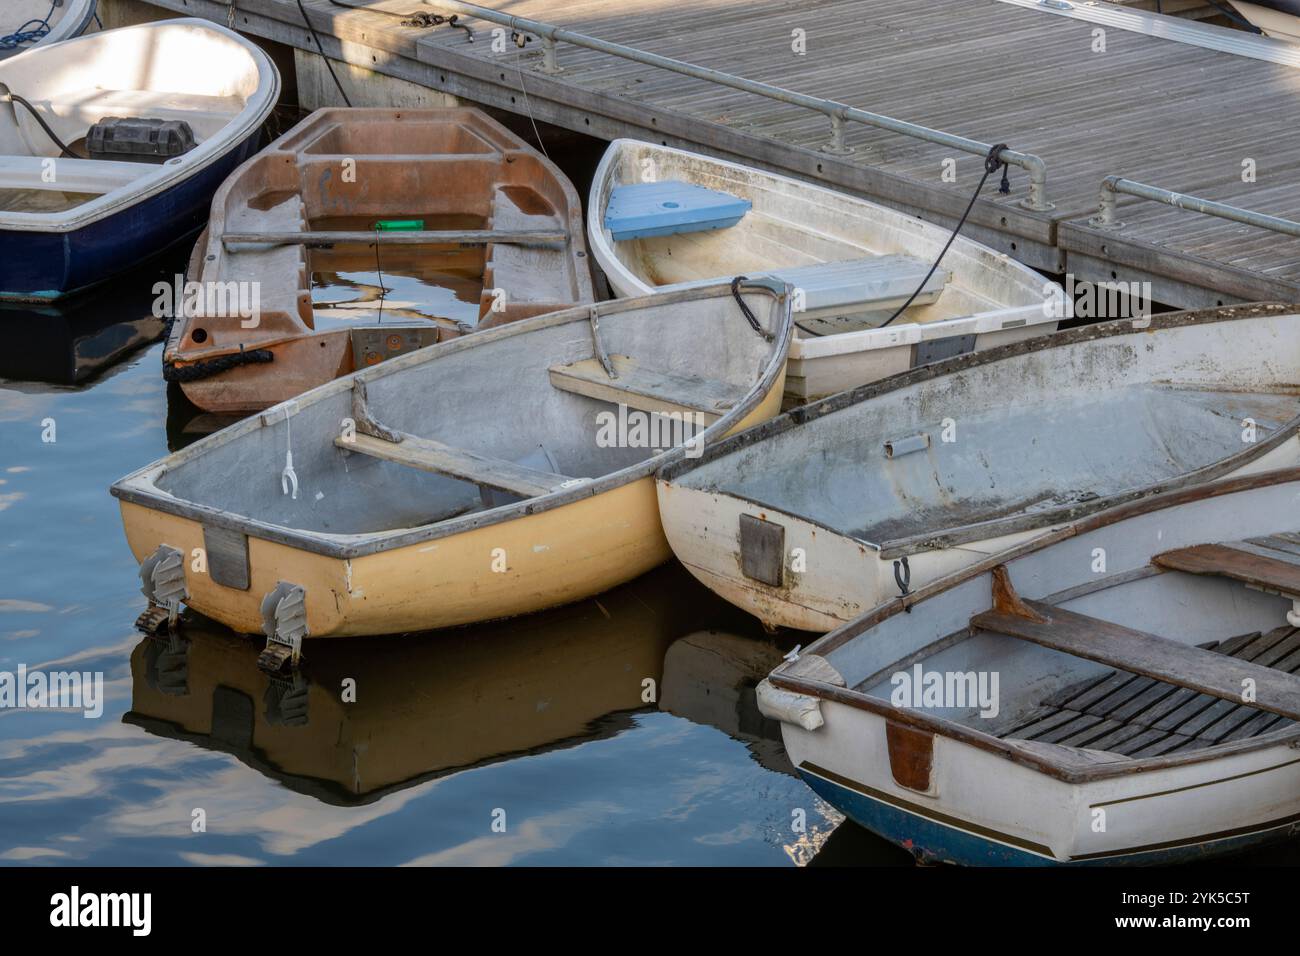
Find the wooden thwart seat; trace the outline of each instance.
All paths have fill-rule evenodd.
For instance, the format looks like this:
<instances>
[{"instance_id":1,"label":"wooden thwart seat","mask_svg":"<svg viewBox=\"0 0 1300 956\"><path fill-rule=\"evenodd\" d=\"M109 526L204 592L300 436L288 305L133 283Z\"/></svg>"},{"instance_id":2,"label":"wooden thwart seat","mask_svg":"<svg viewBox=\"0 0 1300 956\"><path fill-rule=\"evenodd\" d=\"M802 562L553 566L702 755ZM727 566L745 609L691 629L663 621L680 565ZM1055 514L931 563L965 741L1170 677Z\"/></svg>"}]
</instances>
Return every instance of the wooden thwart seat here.
<instances>
[{"instance_id":1,"label":"wooden thwart seat","mask_svg":"<svg viewBox=\"0 0 1300 956\"><path fill-rule=\"evenodd\" d=\"M561 390L653 413L699 413L707 425L711 424L744 399L747 389L718 380L707 379L643 367L627 356L613 355L609 357L616 377L611 378L598 358L587 359L568 365L550 367L549 372L551 384Z\"/></svg>"},{"instance_id":2,"label":"wooden thwart seat","mask_svg":"<svg viewBox=\"0 0 1300 956\"><path fill-rule=\"evenodd\" d=\"M525 498L544 495L581 480L540 470L392 429L374 420L369 411L364 381L356 381L353 387L353 415L356 425L356 434L336 437L333 444L342 449L440 474Z\"/></svg>"},{"instance_id":3,"label":"wooden thwart seat","mask_svg":"<svg viewBox=\"0 0 1300 956\"><path fill-rule=\"evenodd\" d=\"M1036 601L1021 599L1010 587L1004 568L995 568L994 609L972 617L971 627L1028 641L1137 674L1294 719L1300 719L1300 677L1268 667L1230 657ZM1243 701L1247 679L1254 682L1255 701Z\"/></svg>"},{"instance_id":4,"label":"wooden thwart seat","mask_svg":"<svg viewBox=\"0 0 1300 956\"><path fill-rule=\"evenodd\" d=\"M536 497L556 490L575 479L534 469L501 459L494 458L401 432L402 441L395 442L358 432L352 439L336 437L334 444L342 449L448 476L523 497Z\"/></svg>"},{"instance_id":5,"label":"wooden thwart seat","mask_svg":"<svg viewBox=\"0 0 1300 956\"><path fill-rule=\"evenodd\" d=\"M1257 587L1300 598L1300 535L1286 534L1219 544L1207 544L1165 552L1152 558L1152 563L1161 568L1195 574L1224 576Z\"/></svg>"}]
</instances>

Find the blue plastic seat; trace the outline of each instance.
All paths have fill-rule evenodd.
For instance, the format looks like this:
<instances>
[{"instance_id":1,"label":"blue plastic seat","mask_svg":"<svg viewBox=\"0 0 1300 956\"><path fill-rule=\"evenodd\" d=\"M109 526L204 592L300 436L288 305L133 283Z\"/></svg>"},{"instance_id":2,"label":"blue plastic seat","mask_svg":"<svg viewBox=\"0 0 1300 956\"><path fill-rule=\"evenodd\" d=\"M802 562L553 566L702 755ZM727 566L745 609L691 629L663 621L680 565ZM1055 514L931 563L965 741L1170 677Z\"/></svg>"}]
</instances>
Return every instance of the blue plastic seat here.
<instances>
[{"instance_id":1,"label":"blue plastic seat","mask_svg":"<svg viewBox=\"0 0 1300 956\"><path fill-rule=\"evenodd\" d=\"M727 193L680 181L666 181L620 185L613 190L606 207L604 224L615 241L720 229L735 225L752 207L751 202Z\"/></svg>"}]
</instances>

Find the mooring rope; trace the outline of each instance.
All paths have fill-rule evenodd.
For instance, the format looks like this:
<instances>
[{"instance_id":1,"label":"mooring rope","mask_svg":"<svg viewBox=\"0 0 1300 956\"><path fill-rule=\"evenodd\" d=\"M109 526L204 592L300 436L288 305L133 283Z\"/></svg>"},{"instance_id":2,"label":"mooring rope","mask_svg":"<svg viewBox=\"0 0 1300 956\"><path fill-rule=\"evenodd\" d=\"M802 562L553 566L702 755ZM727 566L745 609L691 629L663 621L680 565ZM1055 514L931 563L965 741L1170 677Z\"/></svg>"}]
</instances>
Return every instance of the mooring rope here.
<instances>
[{"instance_id":1,"label":"mooring rope","mask_svg":"<svg viewBox=\"0 0 1300 956\"><path fill-rule=\"evenodd\" d=\"M400 18L402 26L420 28L430 28L445 24L453 28L464 30L467 35L467 42L474 42L475 38L473 30L466 24L459 22L459 15L453 14L448 16L425 12L403 14L393 11L370 7L366 5L343 2L343 0L330 0L331 4L345 9L358 10Z\"/></svg>"},{"instance_id":2,"label":"mooring rope","mask_svg":"<svg viewBox=\"0 0 1300 956\"><path fill-rule=\"evenodd\" d=\"M311 23L301 0L296 0L303 21L311 35L336 87L347 107L353 107L350 99L344 90L334 70L329 58L325 53L319 37Z\"/></svg>"},{"instance_id":3,"label":"mooring rope","mask_svg":"<svg viewBox=\"0 0 1300 956\"><path fill-rule=\"evenodd\" d=\"M526 88L521 64L522 52L527 40L526 35L519 33L516 28L516 19L512 14L511 19L511 34L516 43L515 65L518 74L521 94L523 95L525 108L536 139L542 152L549 162L550 159L534 118L529 97Z\"/></svg>"},{"instance_id":4,"label":"mooring rope","mask_svg":"<svg viewBox=\"0 0 1300 956\"><path fill-rule=\"evenodd\" d=\"M81 158L66 145L51 128L33 105L24 98L8 89L4 84L0 82L0 102L7 102L16 103L23 106L36 121L42 129L59 149L63 157L77 159Z\"/></svg>"},{"instance_id":5,"label":"mooring rope","mask_svg":"<svg viewBox=\"0 0 1300 956\"><path fill-rule=\"evenodd\" d=\"M246 364L266 364L274 361L274 353L267 349L256 349L245 351L241 344L239 352L182 366L174 365L164 365L163 378L168 382L185 383L200 380Z\"/></svg>"},{"instance_id":6,"label":"mooring rope","mask_svg":"<svg viewBox=\"0 0 1300 956\"><path fill-rule=\"evenodd\" d=\"M993 145L985 159L984 173L970 198L966 208L942 249L922 281L905 302L884 322L876 328L883 328L889 325L907 310L921 293L939 266L942 260L964 226L984 186L991 175L1001 169L1002 175L998 193L1005 195L1010 194L1010 186L1007 163L998 158L1002 151L1008 148L1006 143Z\"/></svg>"}]
</instances>

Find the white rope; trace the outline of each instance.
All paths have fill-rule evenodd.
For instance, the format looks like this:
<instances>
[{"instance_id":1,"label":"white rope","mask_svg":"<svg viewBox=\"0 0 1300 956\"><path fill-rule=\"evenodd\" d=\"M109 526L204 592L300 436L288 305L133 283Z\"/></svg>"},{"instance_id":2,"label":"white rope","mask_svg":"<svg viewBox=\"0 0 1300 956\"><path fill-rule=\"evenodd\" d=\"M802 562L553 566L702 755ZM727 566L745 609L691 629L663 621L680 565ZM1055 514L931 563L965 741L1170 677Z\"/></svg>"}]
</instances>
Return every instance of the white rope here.
<instances>
[{"instance_id":1,"label":"white rope","mask_svg":"<svg viewBox=\"0 0 1300 956\"><path fill-rule=\"evenodd\" d=\"M549 155L537 127L531 108L530 100L526 90L524 76L521 65L523 47L516 44L516 67L519 78L520 88L527 114L533 129L535 137L545 157L549 160ZM516 19L512 14L511 19L511 33L518 33L516 26Z\"/></svg>"}]
</instances>

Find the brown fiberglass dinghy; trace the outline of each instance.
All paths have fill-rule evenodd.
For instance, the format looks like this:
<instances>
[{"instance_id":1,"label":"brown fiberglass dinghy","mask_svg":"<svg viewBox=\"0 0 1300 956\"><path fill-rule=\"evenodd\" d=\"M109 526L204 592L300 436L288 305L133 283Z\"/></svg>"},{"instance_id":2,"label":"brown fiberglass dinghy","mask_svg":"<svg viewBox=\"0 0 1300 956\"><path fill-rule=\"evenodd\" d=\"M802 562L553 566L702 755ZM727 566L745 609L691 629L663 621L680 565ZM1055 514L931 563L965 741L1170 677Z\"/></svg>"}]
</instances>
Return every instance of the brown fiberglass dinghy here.
<instances>
[{"instance_id":1,"label":"brown fiberglass dinghy","mask_svg":"<svg viewBox=\"0 0 1300 956\"><path fill-rule=\"evenodd\" d=\"M459 334L594 301L583 238L580 199L560 170L499 124L473 108L412 109L329 109L317 111L235 171L214 197L210 225L194 251L185 285L175 291L172 314L176 315L164 354L165 373L204 411L239 415L257 411L352 371Z\"/></svg>"}]
</instances>

